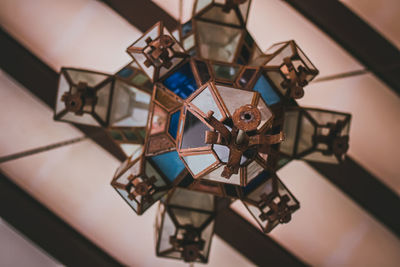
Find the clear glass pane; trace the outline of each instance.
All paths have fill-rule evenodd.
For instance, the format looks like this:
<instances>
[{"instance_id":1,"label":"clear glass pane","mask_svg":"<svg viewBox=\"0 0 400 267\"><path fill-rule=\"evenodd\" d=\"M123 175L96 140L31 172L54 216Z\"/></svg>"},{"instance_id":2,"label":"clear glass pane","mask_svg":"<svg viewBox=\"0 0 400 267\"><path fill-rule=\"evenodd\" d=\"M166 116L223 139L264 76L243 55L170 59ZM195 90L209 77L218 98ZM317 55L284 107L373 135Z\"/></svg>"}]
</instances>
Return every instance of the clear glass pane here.
<instances>
[{"instance_id":1,"label":"clear glass pane","mask_svg":"<svg viewBox=\"0 0 400 267\"><path fill-rule=\"evenodd\" d=\"M94 112L99 116L104 123L106 122L110 103L110 95L111 91L112 83L110 80L110 82L100 88L96 93L97 98L97 102L94 108Z\"/></svg>"},{"instance_id":2,"label":"clear glass pane","mask_svg":"<svg viewBox=\"0 0 400 267\"><path fill-rule=\"evenodd\" d=\"M116 188L117 191L128 204L137 212L138 210L138 203L134 200L132 200L128 197L129 193L125 190L118 188Z\"/></svg>"},{"instance_id":3,"label":"clear glass pane","mask_svg":"<svg viewBox=\"0 0 400 267\"><path fill-rule=\"evenodd\" d=\"M295 142L297 133L297 129L299 112L297 111L286 111L285 114L283 130L285 137L284 141L280 143L280 150L284 153L290 156L292 156L294 151Z\"/></svg>"},{"instance_id":4,"label":"clear glass pane","mask_svg":"<svg viewBox=\"0 0 400 267\"><path fill-rule=\"evenodd\" d=\"M349 116L349 114L342 114L329 111L315 110L309 109L305 109L308 114L319 124L317 125L326 125L329 123L335 123L339 120L343 120L342 121L346 120Z\"/></svg>"},{"instance_id":5,"label":"clear glass pane","mask_svg":"<svg viewBox=\"0 0 400 267\"><path fill-rule=\"evenodd\" d=\"M303 115L301 119L301 122L299 135L299 139L297 147L297 154L301 153L309 149L313 146L313 136L315 132L315 128L314 126L307 117Z\"/></svg>"},{"instance_id":6,"label":"clear glass pane","mask_svg":"<svg viewBox=\"0 0 400 267\"><path fill-rule=\"evenodd\" d=\"M195 176L209 167L217 161L214 155L212 154L201 154L199 155L195 155L185 156L183 157L188 167L192 172Z\"/></svg>"},{"instance_id":7,"label":"clear glass pane","mask_svg":"<svg viewBox=\"0 0 400 267\"><path fill-rule=\"evenodd\" d=\"M104 74L100 74L84 70L75 70L67 69L66 71L70 77L73 83L73 84L77 85L80 81L81 82L87 83L88 87L94 87L109 77L108 75Z\"/></svg>"},{"instance_id":8,"label":"clear glass pane","mask_svg":"<svg viewBox=\"0 0 400 267\"><path fill-rule=\"evenodd\" d=\"M162 229L160 229L161 233L159 236L160 236L159 250L160 253L164 251L168 250L172 248L172 246L170 243L170 237L173 236L176 230L176 228L172 220L167 212L164 213L164 218L163 222Z\"/></svg>"},{"instance_id":9,"label":"clear glass pane","mask_svg":"<svg viewBox=\"0 0 400 267\"><path fill-rule=\"evenodd\" d=\"M168 204L189 208L202 210L207 211L214 211L214 197L213 195L196 191L192 191L184 188L177 187L169 200Z\"/></svg>"},{"instance_id":10,"label":"clear glass pane","mask_svg":"<svg viewBox=\"0 0 400 267\"><path fill-rule=\"evenodd\" d=\"M142 127L146 126L147 122L147 118L149 110L149 105L151 98L149 94L142 91L122 81L116 80L115 84L110 117L110 122L111 126L116 127Z\"/></svg>"},{"instance_id":11,"label":"clear glass pane","mask_svg":"<svg viewBox=\"0 0 400 267\"><path fill-rule=\"evenodd\" d=\"M196 228L198 228L203 225L206 220L209 219L210 215L209 213L204 213L188 210L175 208L171 208L172 212L175 216L180 226L191 225L195 227Z\"/></svg>"},{"instance_id":12,"label":"clear glass pane","mask_svg":"<svg viewBox=\"0 0 400 267\"><path fill-rule=\"evenodd\" d=\"M233 62L238 46L242 34L242 30L235 28L209 23L207 22L197 21L197 32L198 36L200 53L202 57L218 61L229 62L229 63Z\"/></svg>"},{"instance_id":13,"label":"clear glass pane","mask_svg":"<svg viewBox=\"0 0 400 267\"><path fill-rule=\"evenodd\" d=\"M214 228L214 221L212 221L202 232L201 236L204 241L205 241L203 250L202 251L203 256L204 256L207 260L209 256L210 246L211 242Z\"/></svg>"},{"instance_id":14,"label":"clear glass pane","mask_svg":"<svg viewBox=\"0 0 400 267\"><path fill-rule=\"evenodd\" d=\"M244 21L246 24L248 12L250 6L250 2L252 1L248 0L243 3L244 4L239 4L239 10Z\"/></svg>"},{"instance_id":15,"label":"clear glass pane","mask_svg":"<svg viewBox=\"0 0 400 267\"><path fill-rule=\"evenodd\" d=\"M238 17L234 9L232 9L228 12L223 11L221 6L213 6L213 7L203 14L201 17L202 18L212 21L239 26L240 22Z\"/></svg>"}]
</instances>

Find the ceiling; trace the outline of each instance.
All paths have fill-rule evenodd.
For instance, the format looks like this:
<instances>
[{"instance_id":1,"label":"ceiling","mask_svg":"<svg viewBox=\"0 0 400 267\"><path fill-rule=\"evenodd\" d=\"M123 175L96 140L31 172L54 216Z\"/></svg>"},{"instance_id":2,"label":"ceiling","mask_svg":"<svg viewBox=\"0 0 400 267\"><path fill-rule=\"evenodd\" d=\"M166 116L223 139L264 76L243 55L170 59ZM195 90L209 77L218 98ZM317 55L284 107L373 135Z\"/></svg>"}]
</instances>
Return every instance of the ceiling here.
<instances>
[{"instance_id":1,"label":"ceiling","mask_svg":"<svg viewBox=\"0 0 400 267\"><path fill-rule=\"evenodd\" d=\"M154 207L141 217L136 216L108 184L119 162L90 139L79 143L2 164L0 168L20 186L92 241L121 262L134 266L153 266L157 264L177 266L177 262L155 258L153 240ZM307 263L319 266L377 266L395 266L399 261L400 240L383 225L304 162L294 161L277 173L301 203L301 209L295 213L291 222L274 230L271 235L280 244ZM48 0L3 0L0 4L0 23L5 30L57 72L63 66L86 68L113 73L130 60L124 50L142 33L105 5L95 0L54 1ZM299 101L301 105L344 111L352 114L349 155L398 194L400 193L400 171L397 154L400 148L397 137L400 133L400 101L398 96L372 74L368 74L334 81L314 83L305 88L305 97ZM252 3L248 28L263 50L276 42L294 39L319 69L321 77L360 69L364 67L324 33L282 1L272 0L256 0ZM5 73L0 72L0 97L7 100L0 107L1 114L13 114L0 116L0 124L5 126L0 139L0 157L17 152L80 136L81 132L69 125L52 121L52 111L38 99ZM399 47L400 34L395 24L394 10L400 10L400 5L395 1L342 1ZM210 266L251 266L250 262L217 237L213 238ZM179 18L178 0L157 0L158 4L173 16ZM232 207L250 221L250 217L238 201ZM185 1L183 20L188 16L191 4Z\"/></svg>"}]
</instances>

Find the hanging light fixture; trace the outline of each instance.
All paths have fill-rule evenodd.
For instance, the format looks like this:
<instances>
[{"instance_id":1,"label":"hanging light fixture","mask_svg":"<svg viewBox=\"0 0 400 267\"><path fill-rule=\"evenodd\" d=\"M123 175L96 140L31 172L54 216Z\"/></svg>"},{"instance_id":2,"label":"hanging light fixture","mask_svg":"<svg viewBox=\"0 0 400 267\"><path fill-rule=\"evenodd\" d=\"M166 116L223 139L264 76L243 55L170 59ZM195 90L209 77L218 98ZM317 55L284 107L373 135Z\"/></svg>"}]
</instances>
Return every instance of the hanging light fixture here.
<instances>
[{"instance_id":1,"label":"hanging light fixture","mask_svg":"<svg viewBox=\"0 0 400 267\"><path fill-rule=\"evenodd\" d=\"M216 209L216 196L241 200L266 234L279 224L289 222L293 214L301 205L276 175L276 171L292 159L301 159L340 163L348 149L350 114L301 107L295 102L305 94L304 88L319 72L294 41L277 43L263 53L245 28L251 0L198 0L194 3L192 19L171 32L160 22L153 26L126 50L133 60L114 75L110 75L84 70L63 68L61 72L54 119L106 128L112 138L129 156L116 172L111 184L137 214L142 214L160 199L156 223L157 255L192 262L207 262Z\"/></svg>"}]
</instances>

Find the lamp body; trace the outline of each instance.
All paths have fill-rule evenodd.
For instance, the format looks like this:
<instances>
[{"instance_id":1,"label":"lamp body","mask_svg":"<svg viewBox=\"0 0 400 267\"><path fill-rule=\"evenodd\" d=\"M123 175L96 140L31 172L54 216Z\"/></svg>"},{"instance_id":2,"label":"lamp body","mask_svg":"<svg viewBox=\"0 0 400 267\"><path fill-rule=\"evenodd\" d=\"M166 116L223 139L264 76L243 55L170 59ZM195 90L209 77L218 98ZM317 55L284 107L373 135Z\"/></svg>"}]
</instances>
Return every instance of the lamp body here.
<instances>
[{"instance_id":1,"label":"lamp body","mask_svg":"<svg viewBox=\"0 0 400 267\"><path fill-rule=\"evenodd\" d=\"M248 187L243 189L242 194L243 192L242 200L247 209L255 219L264 232L268 233L280 223L288 223L291 219L292 214L301 207L296 199L275 174L267 171L266 171L260 175L253 185L249 185Z\"/></svg>"},{"instance_id":2,"label":"lamp body","mask_svg":"<svg viewBox=\"0 0 400 267\"><path fill-rule=\"evenodd\" d=\"M169 193L166 197L161 200L156 220L156 250L157 256L184 260L187 262L196 262L207 263L209 255L209 251L214 230L214 222L216 209L215 197L212 195L188 190L180 188L177 188Z\"/></svg>"},{"instance_id":3,"label":"lamp body","mask_svg":"<svg viewBox=\"0 0 400 267\"><path fill-rule=\"evenodd\" d=\"M343 160L348 149L349 135L351 116L350 114L326 110L307 108L301 108L297 107L286 110L285 114L284 131L287 139L281 143L280 150L283 155L288 157L313 161L319 161L329 163L338 163Z\"/></svg>"},{"instance_id":4,"label":"lamp body","mask_svg":"<svg viewBox=\"0 0 400 267\"><path fill-rule=\"evenodd\" d=\"M288 99L298 99L304 96L304 88L319 72L295 42L293 40L285 42L279 43L273 45L263 54L254 59L249 65L261 67L261 73L268 82L273 84L277 95L280 97L284 97Z\"/></svg>"},{"instance_id":5,"label":"lamp body","mask_svg":"<svg viewBox=\"0 0 400 267\"><path fill-rule=\"evenodd\" d=\"M183 179L188 174L175 151L170 152L147 158L143 152L138 151L126 159L117 170L112 180L111 184L121 196L132 208L138 215L142 214L152 205Z\"/></svg>"}]
</instances>

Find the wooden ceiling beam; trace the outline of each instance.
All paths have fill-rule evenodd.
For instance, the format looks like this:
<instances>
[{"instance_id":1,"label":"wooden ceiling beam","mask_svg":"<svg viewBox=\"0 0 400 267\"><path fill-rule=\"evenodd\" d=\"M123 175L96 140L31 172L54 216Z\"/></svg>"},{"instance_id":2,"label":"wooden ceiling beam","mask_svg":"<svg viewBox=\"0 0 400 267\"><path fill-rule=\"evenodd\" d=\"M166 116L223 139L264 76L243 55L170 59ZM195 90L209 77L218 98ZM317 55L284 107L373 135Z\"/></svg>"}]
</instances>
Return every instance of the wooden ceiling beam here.
<instances>
[{"instance_id":1,"label":"wooden ceiling beam","mask_svg":"<svg viewBox=\"0 0 400 267\"><path fill-rule=\"evenodd\" d=\"M44 206L11 181L5 174L0 171L0 216L17 230L61 263L67 266L122 266L119 262L106 253L49 210Z\"/></svg>"}]
</instances>

